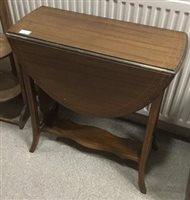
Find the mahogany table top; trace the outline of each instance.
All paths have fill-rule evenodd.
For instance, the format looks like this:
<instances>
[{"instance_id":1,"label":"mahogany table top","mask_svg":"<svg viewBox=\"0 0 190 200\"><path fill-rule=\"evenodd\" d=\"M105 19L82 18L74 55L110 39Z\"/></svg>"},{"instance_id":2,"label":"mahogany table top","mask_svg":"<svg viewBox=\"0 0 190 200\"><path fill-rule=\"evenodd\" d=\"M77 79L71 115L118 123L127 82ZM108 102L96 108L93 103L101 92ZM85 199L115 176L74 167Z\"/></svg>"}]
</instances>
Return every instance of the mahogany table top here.
<instances>
[{"instance_id":1,"label":"mahogany table top","mask_svg":"<svg viewBox=\"0 0 190 200\"><path fill-rule=\"evenodd\" d=\"M106 57L124 62L130 62L138 67L148 67L154 70L159 70L173 73L177 72L187 45L187 37L186 33L137 24L88 15L46 7L41 7L26 16L18 23L9 30L9 33L17 33L22 36L22 34L18 32L24 29L32 32L29 36L24 35L30 39L34 39L41 40L55 44L61 45L63 47L69 47L73 48L77 51L81 51L92 54L96 54L99 56Z\"/></svg>"}]
</instances>

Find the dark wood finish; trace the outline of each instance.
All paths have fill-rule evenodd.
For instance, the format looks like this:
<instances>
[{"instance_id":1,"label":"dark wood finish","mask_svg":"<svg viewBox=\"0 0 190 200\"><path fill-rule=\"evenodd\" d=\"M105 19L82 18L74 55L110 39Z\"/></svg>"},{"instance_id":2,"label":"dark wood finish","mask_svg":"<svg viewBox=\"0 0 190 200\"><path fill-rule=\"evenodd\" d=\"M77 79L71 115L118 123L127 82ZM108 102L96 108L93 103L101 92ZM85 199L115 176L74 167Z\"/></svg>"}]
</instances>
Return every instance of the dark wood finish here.
<instances>
[{"instance_id":1,"label":"dark wood finish","mask_svg":"<svg viewBox=\"0 0 190 200\"><path fill-rule=\"evenodd\" d=\"M28 104L31 116L32 125L33 133L33 140L32 145L30 149L30 152L34 152L37 146L39 140L40 132L40 122L38 113L37 102L35 94L35 89L33 80L28 76L24 75L24 81L26 89L28 100Z\"/></svg>"},{"instance_id":2,"label":"dark wood finish","mask_svg":"<svg viewBox=\"0 0 190 200\"><path fill-rule=\"evenodd\" d=\"M18 61L15 55L15 52L14 52L8 57L10 58L10 62L12 67L12 73L16 75L19 81L19 82L21 89L22 97L24 105L28 106L27 105L26 94L24 83L22 71L21 66Z\"/></svg>"},{"instance_id":3,"label":"dark wood finish","mask_svg":"<svg viewBox=\"0 0 190 200\"><path fill-rule=\"evenodd\" d=\"M130 159L137 162L139 169L139 186L142 193L146 193L144 179L146 163L149 155L152 144L152 140L158 117L163 93L175 75L179 68L187 46L187 37L184 33L123 22L69 12L51 8L41 7L24 18L9 30L7 34L12 47L15 52L22 67L27 94L31 115L33 131L33 142L30 151L33 152L36 148L39 140L40 130L40 121L38 113L38 106L43 105L46 100L46 96L41 104L36 101L36 92L34 83L53 99L68 108L76 112L88 115L104 117L116 117L126 115L144 107L150 103L152 103L142 148L138 149L139 142L114 136L104 130L89 126L78 125L70 121L60 121L54 117L46 122L44 129L61 137L68 138L89 148L111 152L124 159ZM25 35L18 33L22 29L32 31L30 35ZM41 110L45 113L48 109L45 105Z\"/></svg>"},{"instance_id":4,"label":"dark wood finish","mask_svg":"<svg viewBox=\"0 0 190 200\"><path fill-rule=\"evenodd\" d=\"M9 28L13 25L13 23L9 7L8 2L8 0L0 0L0 20L2 25L3 31L5 34ZM21 87L22 96L24 103L25 106L26 104L26 96L24 88L23 79L21 73L20 75L20 70L15 56L13 54L11 49L11 51L9 57L11 64L12 71L14 75L17 75L19 82L19 83ZM4 45L0 44L0 58L2 58L1 53L5 51L2 51L2 49L7 48L5 49L9 49L9 43L8 45L7 43L5 48ZM23 110L26 110L26 113L23 115L28 115L27 112L28 109L23 108ZM8 119L4 119L4 121L11 121ZM3 56L6 57L6 55ZM20 117L23 118L23 116ZM13 123L15 124L14 121ZM2 34L1 32L0 34ZM9 50L8 51L9 53Z\"/></svg>"},{"instance_id":5,"label":"dark wood finish","mask_svg":"<svg viewBox=\"0 0 190 200\"><path fill-rule=\"evenodd\" d=\"M2 24L3 32L6 33L7 31L13 24L9 8L8 4L8 0L1 0L0 3L0 20Z\"/></svg>"},{"instance_id":6,"label":"dark wood finish","mask_svg":"<svg viewBox=\"0 0 190 200\"><path fill-rule=\"evenodd\" d=\"M156 71L154 72L145 68L137 68L131 65L118 62L114 62L107 59L99 59L95 56L91 56L63 49L56 49L49 45L44 45L34 42L29 43L28 40L19 39L19 40L14 41L14 49L23 66L25 73L29 74L39 87L40 87L51 97L61 104L70 109L81 114L94 115L100 117L116 117L123 116L136 111L142 108L153 101L168 85L174 75ZM9 35L10 43L12 40Z\"/></svg>"},{"instance_id":7,"label":"dark wood finish","mask_svg":"<svg viewBox=\"0 0 190 200\"><path fill-rule=\"evenodd\" d=\"M8 41L6 37L3 33L0 33L0 59L1 59L8 56L8 55L12 53L12 51Z\"/></svg>"},{"instance_id":8,"label":"dark wood finish","mask_svg":"<svg viewBox=\"0 0 190 200\"><path fill-rule=\"evenodd\" d=\"M129 159L134 161L139 162L141 146L140 143L138 146L137 142L132 140L128 138L122 138L115 136L104 130L96 127L84 125L77 124L69 120L61 120L54 118L53 121L49 122L47 126L43 129L58 136L59 137L70 139L88 148L104 151L112 153L116 155L122 159Z\"/></svg>"},{"instance_id":9,"label":"dark wood finish","mask_svg":"<svg viewBox=\"0 0 190 200\"><path fill-rule=\"evenodd\" d=\"M18 125L20 129L23 129L29 117L29 113L28 108L26 105L23 105L19 116L13 117L2 116L2 114L1 112L0 121L1 121L9 123L16 125Z\"/></svg>"},{"instance_id":10,"label":"dark wood finish","mask_svg":"<svg viewBox=\"0 0 190 200\"><path fill-rule=\"evenodd\" d=\"M45 93L42 89L38 87L37 90L38 97L38 101L40 112L40 116L41 126L43 127L47 120L48 120L56 115L58 111L59 105Z\"/></svg>"},{"instance_id":11,"label":"dark wood finish","mask_svg":"<svg viewBox=\"0 0 190 200\"><path fill-rule=\"evenodd\" d=\"M41 7L25 17L13 27L8 32L18 33L22 29L33 31L29 37L31 37L67 46L74 47L76 49L84 50L91 52L125 60L128 60L136 63L136 68L141 63L175 71L183 55L183 52L187 44L187 34L181 32L173 31L131 23L130 23L82 14L45 7Z\"/></svg>"},{"instance_id":12,"label":"dark wood finish","mask_svg":"<svg viewBox=\"0 0 190 200\"><path fill-rule=\"evenodd\" d=\"M11 66L12 71L11 69L12 73L13 74L17 77L18 76L17 72L17 68L15 62L14 56L12 52L9 56L9 57L10 62Z\"/></svg>"},{"instance_id":13,"label":"dark wood finish","mask_svg":"<svg viewBox=\"0 0 190 200\"><path fill-rule=\"evenodd\" d=\"M22 93L22 99L24 103L23 108L19 116L18 120L14 118L13 119L2 117L0 117L0 121L3 121L19 125L20 128L23 128L29 116L28 108L27 107L26 96L24 88L23 80L17 61L7 40L6 36L2 33L0 33L0 59L2 59L6 57L9 57L11 65L12 71L12 75L10 72L9 74L5 73L0 73L1 84L0 89L0 102L3 102L11 99L17 96L21 93ZM0 3L0 19L4 33L10 28L13 24L7 0L1 0Z\"/></svg>"},{"instance_id":14,"label":"dark wood finish","mask_svg":"<svg viewBox=\"0 0 190 200\"><path fill-rule=\"evenodd\" d=\"M18 124L20 129L23 129L29 117L29 112L27 104L24 104L21 112L20 115L19 119L19 123Z\"/></svg>"},{"instance_id":15,"label":"dark wood finish","mask_svg":"<svg viewBox=\"0 0 190 200\"><path fill-rule=\"evenodd\" d=\"M8 0L1 0L0 3L0 19L2 24L3 32L6 33L9 28L13 25L13 23L9 7L8 2ZM13 53L9 55L10 60L13 74L16 75L19 81L19 83L21 87L22 96L24 103L25 106L27 103L26 99L26 95L25 91L23 78L21 72L20 67L14 54L15 53ZM24 107L23 110L25 110ZM27 108L26 110L28 110Z\"/></svg>"},{"instance_id":16,"label":"dark wood finish","mask_svg":"<svg viewBox=\"0 0 190 200\"><path fill-rule=\"evenodd\" d=\"M161 103L162 101L163 93L161 93L161 95L154 100L151 106L146 129L144 139L143 148L142 146L141 156L139 164L139 187L142 193L146 193L146 189L144 180L146 163L150 152L153 136L154 131L158 120Z\"/></svg>"},{"instance_id":17,"label":"dark wood finish","mask_svg":"<svg viewBox=\"0 0 190 200\"><path fill-rule=\"evenodd\" d=\"M16 78L12 73L8 72L7 73L5 72L0 72L0 102L4 102L9 100L19 95L21 92L20 86L17 79Z\"/></svg>"}]
</instances>

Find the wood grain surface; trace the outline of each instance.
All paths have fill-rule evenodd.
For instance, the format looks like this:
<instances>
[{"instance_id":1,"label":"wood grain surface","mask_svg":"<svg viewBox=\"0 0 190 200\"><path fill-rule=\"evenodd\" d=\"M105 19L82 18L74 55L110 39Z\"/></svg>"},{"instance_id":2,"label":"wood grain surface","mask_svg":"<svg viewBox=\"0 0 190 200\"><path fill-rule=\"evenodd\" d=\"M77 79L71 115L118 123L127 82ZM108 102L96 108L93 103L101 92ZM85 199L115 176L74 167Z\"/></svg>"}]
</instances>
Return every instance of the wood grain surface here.
<instances>
[{"instance_id":1,"label":"wood grain surface","mask_svg":"<svg viewBox=\"0 0 190 200\"><path fill-rule=\"evenodd\" d=\"M15 51L24 70L35 82L41 88L51 97L58 102L68 108L78 113L100 117L120 117L136 111L151 103L168 85L174 76L173 74L162 73L158 71L154 72L145 68L137 68L133 66L107 60L100 59L100 58L62 49L56 49L51 46L47 46L36 43L32 43L27 40L19 40L10 38L10 41Z\"/></svg>"},{"instance_id":2,"label":"wood grain surface","mask_svg":"<svg viewBox=\"0 0 190 200\"><path fill-rule=\"evenodd\" d=\"M9 28L13 25L12 17L10 12L8 0L0 0L0 19L2 27L4 33L6 33Z\"/></svg>"},{"instance_id":3,"label":"wood grain surface","mask_svg":"<svg viewBox=\"0 0 190 200\"><path fill-rule=\"evenodd\" d=\"M0 33L0 59L1 59L9 55L10 53L11 55L12 50L6 37L3 33Z\"/></svg>"},{"instance_id":4,"label":"wood grain surface","mask_svg":"<svg viewBox=\"0 0 190 200\"><path fill-rule=\"evenodd\" d=\"M129 139L116 137L104 130L95 127L78 125L70 121L64 120L59 120L54 116L52 116L53 121L46 121L45 130L62 137L70 139L89 148L105 151L113 153L123 159L129 159L137 162L139 167L139 188L142 193L146 193L146 189L144 179L147 160L151 149L153 133L158 119L161 102L164 91L174 77L179 68L186 49L187 37L185 33L156 28L135 24L75 13L46 7L41 7L24 18L9 30L7 35L11 45L18 58L24 78L31 115L33 131L33 142L30 150L32 153L36 149L40 135L40 124L38 110L39 105L36 96L35 86L38 86L54 100L68 108L78 113L102 117L116 117L123 116L136 111L151 103L150 113L145 133L143 145L139 145L138 142ZM22 29L33 31L28 35L23 35L18 32ZM45 97L42 103L45 103Z\"/></svg>"},{"instance_id":5,"label":"wood grain surface","mask_svg":"<svg viewBox=\"0 0 190 200\"><path fill-rule=\"evenodd\" d=\"M10 71L10 73L8 72L0 72L0 102L4 102L13 98L17 96L21 93L21 89L17 79L16 78Z\"/></svg>"},{"instance_id":6,"label":"wood grain surface","mask_svg":"<svg viewBox=\"0 0 190 200\"><path fill-rule=\"evenodd\" d=\"M66 119L62 119L62 120L54 118L44 129L44 130L54 134L58 136L59 137L70 139L88 148L104 151L112 153L116 155L122 159L129 159L138 162L140 158L141 144L136 141L133 140L128 138L123 138L115 136L107 131L104 130L96 127L84 125L77 124L71 121Z\"/></svg>"},{"instance_id":7,"label":"wood grain surface","mask_svg":"<svg viewBox=\"0 0 190 200\"><path fill-rule=\"evenodd\" d=\"M43 40L67 46L72 46L72 47L112 57L131 61L161 68L168 69L172 71L177 71L178 65L181 61L187 44L187 36L185 33L163 29L136 24L98 17L51 8L45 7L41 7L30 14L26 16L8 31L10 32L18 34L22 28L33 32L27 38L36 38L39 40Z\"/></svg>"}]
</instances>

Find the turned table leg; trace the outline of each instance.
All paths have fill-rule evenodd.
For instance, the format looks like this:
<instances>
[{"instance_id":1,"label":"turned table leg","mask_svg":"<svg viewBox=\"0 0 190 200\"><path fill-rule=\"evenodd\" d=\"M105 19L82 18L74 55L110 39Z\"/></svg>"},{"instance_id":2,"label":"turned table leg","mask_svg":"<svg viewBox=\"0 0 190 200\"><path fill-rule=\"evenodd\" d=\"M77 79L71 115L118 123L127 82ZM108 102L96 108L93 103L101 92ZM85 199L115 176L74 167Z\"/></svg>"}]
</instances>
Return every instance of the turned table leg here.
<instances>
[{"instance_id":1,"label":"turned table leg","mask_svg":"<svg viewBox=\"0 0 190 200\"><path fill-rule=\"evenodd\" d=\"M147 159L149 155L152 144L153 137L153 133L157 123L159 115L160 108L162 100L163 94L162 94L153 101L151 107L149 115L146 129L141 154L139 165L139 186L140 190L142 193L146 193L146 188L144 178L145 174L145 170Z\"/></svg>"},{"instance_id":2,"label":"turned table leg","mask_svg":"<svg viewBox=\"0 0 190 200\"><path fill-rule=\"evenodd\" d=\"M33 133L33 141L30 150L30 152L34 152L37 146L39 139L40 133L39 118L38 114L37 103L35 93L35 89L34 82L28 75L24 74L24 81L26 89L27 98L28 100L28 104L31 116L32 125Z\"/></svg>"}]
</instances>

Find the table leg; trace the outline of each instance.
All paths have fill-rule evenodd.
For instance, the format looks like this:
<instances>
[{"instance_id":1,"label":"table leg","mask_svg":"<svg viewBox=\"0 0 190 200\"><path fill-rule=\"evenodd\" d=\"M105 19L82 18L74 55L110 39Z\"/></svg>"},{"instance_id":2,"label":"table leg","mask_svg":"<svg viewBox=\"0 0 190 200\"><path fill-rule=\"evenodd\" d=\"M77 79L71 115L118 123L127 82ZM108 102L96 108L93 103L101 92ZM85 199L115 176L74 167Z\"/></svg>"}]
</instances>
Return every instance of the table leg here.
<instances>
[{"instance_id":1,"label":"table leg","mask_svg":"<svg viewBox=\"0 0 190 200\"><path fill-rule=\"evenodd\" d=\"M20 129L23 129L25 124L26 124L26 123L28 119L30 114L29 113L28 107L26 103L25 105L24 105L19 118L19 125Z\"/></svg>"},{"instance_id":2,"label":"table leg","mask_svg":"<svg viewBox=\"0 0 190 200\"><path fill-rule=\"evenodd\" d=\"M145 170L147 159L149 155L152 144L153 134L155 128L158 120L160 108L162 100L163 94L162 94L153 101L151 107L149 115L146 129L144 139L143 145L141 153L141 156L139 164L139 187L141 192L145 194L146 192L146 188L144 178L145 174Z\"/></svg>"},{"instance_id":3,"label":"table leg","mask_svg":"<svg viewBox=\"0 0 190 200\"><path fill-rule=\"evenodd\" d=\"M37 104L35 93L35 87L34 82L28 75L24 74L24 81L26 89L27 98L28 100L28 104L31 116L32 125L33 133L33 141L30 150L30 152L34 152L37 146L39 140L40 132L39 117L38 113Z\"/></svg>"},{"instance_id":4,"label":"table leg","mask_svg":"<svg viewBox=\"0 0 190 200\"><path fill-rule=\"evenodd\" d=\"M42 128L47 122L48 124L48 122L51 118L56 116L58 112L58 103L48 96L42 89L38 88L37 92L38 94L38 103L41 115L43 115L40 117L42 117L41 122Z\"/></svg>"}]
</instances>

